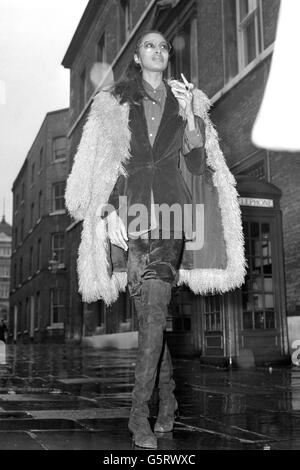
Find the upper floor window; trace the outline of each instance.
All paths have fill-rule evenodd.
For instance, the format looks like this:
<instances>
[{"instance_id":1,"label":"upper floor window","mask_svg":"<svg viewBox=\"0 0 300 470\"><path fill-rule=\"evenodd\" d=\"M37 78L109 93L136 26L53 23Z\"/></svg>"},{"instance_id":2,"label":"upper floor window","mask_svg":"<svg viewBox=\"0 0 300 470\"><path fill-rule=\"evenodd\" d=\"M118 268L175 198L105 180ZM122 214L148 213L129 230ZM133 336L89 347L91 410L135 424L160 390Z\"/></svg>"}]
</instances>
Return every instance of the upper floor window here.
<instances>
[{"instance_id":1,"label":"upper floor window","mask_svg":"<svg viewBox=\"0 0 300 470\"><path fill-rule=\"evenodd\" d=\"M15 288L17 285L17 265L15 262L14 266L13 275L13 287Z\"/></svg>"},{"instance_id":2,"label":"upper floor window","mask_svg":"<svg viewBox=\"0 0 300 470\"><path fill-rule=\"evenodd\" d=\"M34 202L31 203L30 216L30 227L33 227L34 221Z\"/></svg>"},{"instance_id":3,"label":"upper floor window","mask_svg":"<svg viewBox=\"0 0 300 470\"><path fill-rule=\"evenodd\" d=\"M64 160L66 157L66 148L67 146L66 137L55 137L57 138L53 139L53 161Z\"/></svg>"},{"instance_id":4,"label":"upper floor window","mask_svg":"<svg viewBox=\"0 0 300 470\"><path fill-rule=\"evenodd\" d=\"M262 15L261 0L236 0L237 35L238 45L238 57L239 69L240 71L253 61L263 50L262 23Z\"/></svg>"},{"instance_id":5,"label":"upper floor window","mask_svg":"<svg viewBox=\"0 0 300 470\"><path fill-rule=\"evenodd\" d=\"M131 0L121 0L120 5L121 5L120 14L120 34L121 44L123 44L129 38L132 28L132 9Z\"/></svg>"},{"instance_id":6,"label":"upper floor window","mask_svg":"<svg viewBox=\"0 0 300 470\"><path fill-rule=\"evenodd\" d=\"M0 250L0 256L2 257L9 258L11 255L11 248L5 247L1 247Z\"/></svg>"},{"instance_id":7,"label":"upper floor window","mask_svg":"<svg viewBox=\"0 0 300 470\"><path fill-rule=\"evenodd\" d=\"M64 181L62 182L58 182L53 184L53 202L52 200L53 206L53 211L62 210L65 208L65 202L64 198L65 188L65 183Z\"/></svg>"},{"instance_id":8,"label":"upper floor window","mask_svg":"<svg viewBox=\"0 0 300 470\"><path fill-rule=\"evenodd\" d=\"M21 200L24 201L25 197L25 184L23 181L22 186Z\"/></svg>"},{"instance_id":9,"label":"upper floor window","mask_svg":"<svg viewBox=\"0 0 300 470\"><path fill-rule=\"evenodd\" d=\"M42 169L43 163L43 155L44 151L43 147L41 147L39 155L39 171L43 170Z\"/></svg>"},{"instance_id":10,"label":"upper floor window","mask_svg":"<svg viewBox=\"0 0 300 470\"><path fill-rule=\"evenodd\" d=\"M10 267L8 266L0 266L0 277L3 278L9 278L10 276Z\"/></svg>"},{"instance_id":11,"label":"upper floor window","mask_svg":"<svg viewBox=\"0 0 300 470\"><path fill-rule=\"evenodd\" d=\"M97 62L103 63L106 62L106 43L105 32L101 37L97 44Z\"/></svg>"},{"instance_id":12,"label":"upper floor window","mask_svg":"<svg viewBox=\"0 0 300 470\"><path fill-rule=\"evenodd\" d=\"M23 258L21 257L19 261L19 282L21 285L23 278Z\"/></svg>"},{"instance_id":13,"label":"upper floor window","mask_svg":"<svg viewBox=\"0 0 300 470\"><path fill-rule=\"evenodd\" d=\"M80 76L79 91L79 111L81 111L84 107L87 101L87 78L86 69L84 68Z\"/></svg>"},{"instance_id":14,"label":"upper floor window","mask_svg":"<svg viewBox=\"0 0 300 470\"><path fill-rule=\"evenodd\" d=\"M52 234L52 238L51 242L52 246L52 259L55 261L59 264L63 264L64 262L64 251L65 245L64 236L64 232L58 232Z\"/></svg>"},{"instance_id":15,"label":"upper floor window","mask_svg":"<svg viewBox=\"0 0 300 470\"><path fill-rule=\"evenodd\" d=\"M16 194L15 203L15 210L17 210L19 206L19 194Z\"/></svg>"},{"instance_id":16,"label":"upper floor window","mask_svg":"<svg viewBox=\"0 0 300 470\"><path fill-rule=\"evenodd\" d=\"M7 299L9 296L9 285L7 284L2 284L1 282L0 287L0 298L3 299Z\"/></svg>"},{"instance_id":17,"label":"upper floor window","mask_svg":"<svg viewBox=\"0 0 300 470\"><path fill-rule=\"evenodd\" d=\"M35 163L33 163L31 169L31 184L34 183L35 173Z\"/></svg>"},{"instance_id":18,"label":"upper floor window","mask_svg":"<svg viewBox=\"0 0 300 470\"><path fill-rule=\"evenodd\" d=\"M174 36L171 38L171 42L176 53L171 56L169 66L168 75L176 78L180 78L180 73L183 72L187 79L195 84L198 82L198 46L197 33L197 19L194 15L182 24L176 27Z\"/></svg>"},{"instance_id":19,"label":"upper floor window","mask_svg":"<svg viewBox=\"0 0 300 470\"><path fill-rule=\"evenodd\" d=\"M42 212L42 192L40 189L38 197L38 220L41 216Z\"/></svg>"},{"instance_id":20,"label":"upper floor window","mask_svg":"<svg viewBox=\"0 0 300 470\"><path fill-rule=\"evenodd\" d=\"M29 256L29 274L31 274L33 269L33 246L30 247Z\"/></svg>"},{"instance_id":21,"label":"upper floor window","mask_svg":"<svg viewBox=\"0 0 300 470\"><path fill-rule=\"evenodd\" d=\"M16 247L18 243L18 227L16 227L15 230L15 241L14 246Z\"/></svg>"},{"instance_id":22,"label":"upper floor window","mask_svg":"<svg viewBox=\"0 0 300 470\"><path fill-rule=\"evenodd\" d=\"M22 218L21 221L21 234L20 232L21 243L24 239L24 218Z\"/></svg>"},{"instance_id":23,"label":"upper floor window","mask_svg":"<svg viewBox=\"0 0 300 470\"><path fill-rule=\"evenodd\" d=\"M42 240L40 239L38 239L37 252L37 270L40 270L42 266Z\"/></svg>"}]
</instances>

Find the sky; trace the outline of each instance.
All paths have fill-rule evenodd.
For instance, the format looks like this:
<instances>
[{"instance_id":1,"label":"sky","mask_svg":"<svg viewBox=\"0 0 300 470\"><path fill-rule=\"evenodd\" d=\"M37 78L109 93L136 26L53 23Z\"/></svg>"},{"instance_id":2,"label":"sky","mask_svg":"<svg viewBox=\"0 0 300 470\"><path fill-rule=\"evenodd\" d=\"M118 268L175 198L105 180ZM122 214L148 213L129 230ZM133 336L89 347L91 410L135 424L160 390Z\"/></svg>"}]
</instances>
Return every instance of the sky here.
<instances>
[{"instance_id":1,"label":"sky","mask_svg":"<svg viewBox=\"0 0 300 470\"><path fill-rule=\"evenodd\" d=\"M73 36L87 4L89 0L0 0L0 212L1 218L3 213L3 202L5 198L5 213L7 222L12 224L12 185L40 128L46 113L58 109L69 107L69 72L61 64L63 58Z\"/></svg>"}]
</instances>

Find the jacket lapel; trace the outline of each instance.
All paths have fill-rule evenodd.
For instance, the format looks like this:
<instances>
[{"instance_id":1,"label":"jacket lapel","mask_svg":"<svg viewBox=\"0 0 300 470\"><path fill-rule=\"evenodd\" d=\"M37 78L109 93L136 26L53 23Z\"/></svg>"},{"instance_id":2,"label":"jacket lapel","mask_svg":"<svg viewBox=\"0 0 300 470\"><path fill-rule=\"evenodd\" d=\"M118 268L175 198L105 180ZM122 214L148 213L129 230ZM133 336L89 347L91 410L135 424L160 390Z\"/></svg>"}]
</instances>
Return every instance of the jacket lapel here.
<instances>
[{"instance_id":1,"label":"jacket lapel","mask_svg":"<svg viewBox=\"0 0 300 470\"><path fill-rule=\"evenodd\" d=\"M168 126L170 119L174 118L174 115L178 117L179 107L178 102L173 94L169 85L165 82L166 89L167 93L164 109L162 117L157 133L153 146L153 151L157 146L161 137L165 135L166 127Z\"/></svg>"},{"instance_id":2,"label":"jacket lapel","mask_svg":"<svg viewBox=\"0 0 300 470\"><path fill-rule=\"evenodd\" d=\"M154 150L160 139L162 135L164 135L165 131L170 119L179 113L179 106L177 100L174 96L169 85L164 81L166 88L167 94L164 108L162 116L160 123L154 142L153 147L151 145L148 134L148 128L144 109L143 102L139 105L134 105L135 111L139 117L138 122L140 123L140 127L150 147Z\"/></svg>"}]
</instances>

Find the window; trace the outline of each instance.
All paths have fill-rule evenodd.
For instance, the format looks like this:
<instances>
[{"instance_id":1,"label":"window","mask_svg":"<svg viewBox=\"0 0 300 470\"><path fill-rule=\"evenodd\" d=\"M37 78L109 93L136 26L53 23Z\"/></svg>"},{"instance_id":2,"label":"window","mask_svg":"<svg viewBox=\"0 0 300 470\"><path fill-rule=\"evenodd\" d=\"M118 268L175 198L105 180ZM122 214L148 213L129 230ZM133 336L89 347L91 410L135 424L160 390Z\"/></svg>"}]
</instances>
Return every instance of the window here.
<instances>
[{"instance_id":1,"label":"window","mask_svg":"<svg viewBox=\"0 0 300 470\"><path fill-rule=\"evenodd\" d=\"M64 308L65 310L64 301L64 291L60 289L51 289L51 294L50 292L51 300L51 324L63 323L64 321Z\"/></svg>"},{"instance_id":2,"label":"window","mask_svg":"<svg viewBox=\"0 0 300 470\"><path fill-rule=\"evenodd\" d=\"M205 332L209 332L222 331L223 328L222 325L221 304L219 295L212 295L204 297L204 328Z\"/></svg>"},{"instance_id":3,"label":"window","mask_svg":"<svg viewBox=\"0 0 300 470\"><path fill-rule=\"evenodd\" d=\"M168 72L170 76L179 77L181 72L183 72L187 79L196 84L198 83L198 54L197 23L197 18L193 16L188 19L184 24L178 27L174 36L170 39L174 49L176 49L176 54L171 55Z\"/></svg>"},{"instance_id":4,"label":"window","mask_svg":"<svg viewBox=\"0 0 300 470\"><path fill-rule=\"evenodd\" d=\"M23 331L27 331L28 330L28 326L30 315L30 304L29 299L30 298L26 297L25 304L25 309L23 321Z\"/></svg>"},{"instance_id":5,"label":"window","mask_svg":"<svg viewBox=\"0 0 300 470\"><path fill-rule=\"evenodd\" d=\"M21 235L20 233L21 237L21 242L23 241L24 237L24 218L22 218L21 221Z\"/></svg>"},{"instance_id":6,"label":"window","mask_svg":"<svg viewBox=\"0 0 300 470\"><path fill-rule=\"evenodd\" d=\"M1 247L0 250L0 256L5 258L9 258L11 255L11 249L7 247Z\"/></svg>"},{"instance_id":7,"label":"window","mask_svg":"<svg viewBox=\"0 0 300 470\"><path fill-rule=\"evenodd\" d=\"M22 315L22 304L21 300L18 304L17 319L17 328L18 332L21 332L22 324L21 325Z\"/></svg>"},{"instance_id":8,"label":"window","mask_svg":"<svg viewBox=\"0 0 300 470\"><path fill-rule=\"evenodd\" d=\"M37 270L39 270L41 269L42 259L42 240L40 239L38 240L37 251Z\"/></svg>"},{"instance_id":9,"label":"window","mask_svg":"<svg viewBox=\"0 0 300 470\"><path fill-rule=\"evenodd\" d=\"M37 329L39 328L39 324L40 310L40 292L38 292L36 293L35 302L35 306L34 323L34 328Z\"/></svg>"},{"instance_id":10,"label":"window","mask_svg":"<svg viewBox=\"0 0 300 470\"><path fill-rule=\"evenodd\" d=\"M38 197L38 220L41 217L42 213L42 192L40 189Z\"/></svg>"},{"instance_id":11,"label":"window","mask_svg":"<svg viewBox=\"0 0 300 470\"><path fill-rule=\"evenodd\" d=\"M62 182L58 182L53 184L53 209L54 211L63 210L65 209L65 202L64 198L65 188L65 183L64 181Z\"/></svg>"},{"instance_id":12,"label":"window","mask_svg":"<svg viewBox=\"0 0 300 470\"><path fill-rule=\"evenodd\" d=\"M31 184L35 183L34 182L35 174L35 163L33 163L31 169Z\"/></svg>"},{"instance_id":13,"label":"window","mask_svg":"<svg viewBox=\"0 0 300 470\"><path fill-rule=\"evenodd\" d=\"M0 286L0 298L3 299L7 299L9 296L9 285L4 283L1 283Z\"/></svg>"},{"instance_id":14,"label":"window","mask_svg":"<svg viewBox=\"0 0 300 470\"><path fill-rule=\"evenodd\" d=\"M104 63L106 62L106 47L105 32L101 37L97 44L97 62Z\"/></svg>"},{"instance_id":15,"label":"window","mask_svg":"<svg viewBox=\"0 0 300 470\"><path fill-rule=\"evenodd\" d=\"M56 233L53 233L51 239L52 260L56 260L58 264L64 264L64 250L65 246L64 239L64 232L60 232Z\"/></svg>"},{"instance_id":16,"label":"window","mask_svg":"<svg viewBox=\"0 0 300 470\"><path fill-rule=\"evenodd\" d=\"M65 160L66 156L66 148L67 146L66 137L58 137L54 139L53 140L53 161L64 160Z\"/></svg>"},{"instance_id":17,"label":"window","mask_svg":"<svg viewBox=\"0 0 300 470\"><path fill-rule=\"evenodd\" d=\"M29 256L29 273L31 276L33 269L33 246L30 247Z\"/></svg>"},{"instance_id":18,"label":"window","mask_svg":"<svg viewBox=\"0 0 300 470\"><path fill-rule=\"evenodd\" d=\"M23 181L22 186L22 201L24 201L25 197L25 184Z\"/></svg>"},{"instance_id":19,"label":"window","mask_svg":"<svg viewBox=\"0 0 300 470\"><path fill-rule=\"evenodd\" d=\"M232 0L228 1L222 1L223 14L224 22L224 58L223 56L225 71L225 81L226 83L238 74L238 55L237 53L238 49L237 40L238 42L237 31L237 13L236 15L237 8L236 1Z\"/></svg>"},{"instance_id":20,"label":"window","mask_svg":"<svg viewBox=\"0 0 300 470\"><path fill-rule=\"evenodd\" d=\"M17 210L19 206L19 194L16 194L15 201L15 210Z\"/></svg>"},{"instance_id":21,"label":"window","mask_svg":"<svg viewBox=\"0 0 300 470\"><path fill-rule=\"evenodd\" d=\"M8 266L0 266L0 277L3 278L9 278L10 276L10 267Z\"/></svg>"},{"instance_id":22,"label":"window","mask_svg":"<svg viewBox=\"0 0 300 470\"><path fill-rule=\"evenodd\" d=\"M266 179L265 165L264 161L261 161L250 167L246 170L245 169L244 174L249 175L247 176L252 176L256 177L260 179Z\"/></svg>"},{"instance_id":23,"label":"window","mask_svg":"<svg viewBox=\"0 0 300 470\"><path fill-rule=\"evenodd\" d=\"M19 261L19 284L21 284L23 279L23 258L21 257Z\"/></svg>"},{"instance_id":24,"label":"window","mask_svg":"<svg viewBox=\"0 0 300 470\"><path fill-rule=\"evenodd\" d=\"M243 313L242 322L244 330L251 330L272 329L276 327L274 291L272 253L271 227L269 222L265 221L244 221L245 249L249 268L242 289L242 299Z\"/></svg>"},{"instance_id":25,"label":"window","mask_svg":"<svg viewBox=\"0 0 300 470\"><path fill-rule=\"evenodd\" d=\"M14 266L13 277L13 287L15 288L17 285L17 265L15 262Z\"/></svg>"},{"instance_id":26,"label":"window","mask_svg":"<svg viewBox=\"0 0 300 470\"><path fill-rule=\"evenodd\" d=\"M18 227L16 227L15 230L15 248L17 246L18 242Z\"/></svg>"},{"instance_id":27,"label":"window","mask_svg":"<svg viewBox=\"0 0 300 470\"><path fill-rule=\"evenodd\" d=\"M80 76L79 95L79 111L82 111L87 101L87 82L86 69L84 69L81 74Z\"/></svg>"},{"instance_id":28,"label":"window","mask_svg":"<svg viewBox=\"0 0 300 470\"><path fill-rule=\"evenodd\" d=\"M131 1L129 0L121 0L120 17L120 40L121 44L122 44L127 41L130 35L132 28L132 20Z\"/></svg>"},{"instance_id":29,"label":"window","mask_svg":"<svg viewBox=\"0 0 300 470\"><path fill-rule=\"evenodd\" d=\"M33 227L34 221L34 202L31 203L30 216L30 227Z\"/></svg>"},{"instance_id":30,"label":"window","mask_svg":"<svg viewBox=\"0 0 300 470\"><path fill-rule=\"evenodd\" d=\"M41 171L43 166L43 155L44 151L43 147L41 147L39 155L39 171Z\"/></svg>"},{"instance_id":31,"label":"window","mask_svg":"<svg viewBox=\"0 0 300 470\"><path fill-rule=\"evenodd\" d=\"M238 56L239 70L241 70L249 64L261 53L263 49L262 26L262 17L261 0L236 0L237 33L238 47Z\"/></svg>"}]
</instances>

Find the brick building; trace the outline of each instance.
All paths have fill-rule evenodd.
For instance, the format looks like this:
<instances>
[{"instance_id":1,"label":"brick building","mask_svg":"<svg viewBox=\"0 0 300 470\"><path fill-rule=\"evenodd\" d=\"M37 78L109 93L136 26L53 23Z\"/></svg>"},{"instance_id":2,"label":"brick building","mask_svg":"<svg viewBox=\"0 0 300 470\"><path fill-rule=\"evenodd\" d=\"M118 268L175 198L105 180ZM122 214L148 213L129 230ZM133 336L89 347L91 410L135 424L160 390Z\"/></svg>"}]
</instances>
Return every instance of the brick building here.
<instances>
[{"instance_id":1,"label":"brick building","mask_svg":"<svg viewBox=\"0 0 300 470\"><path fill-rule=\"evenodd\" d=\"M7 223L5 219L5 215L4 214L0 223L0 320L7 322L8 318L9 304L9 295L10 273L11 243L12 245L12 229L11 225Z\"/></svg>"},{"instance_id":2,"label":"brick building","mask_svg":"<svg viewBox=\"0 0 300 470\"><path fill-rule=\"evenodd\" d=\"M9 323L11 336L14 341L40 341L46 339L64 339L64 327L66 303L67 281L65 262L65 230L70 222L65 210L64 195L67 167L67 144L66 133L68 128L69 110L63 109L47 113L47 114L22 166L13 184L13 228L11 265L12 271L10 289L10 316Z\"/></svg>"},{"instance_id":3,"label":"brick building","mask_svg":"<svg viewBox=\"0 0 300 470\"><path fill-rule=\"evenodd\" d=\"M218 130L221 146L231 170L237 177L245 232L246 248L249 266L246 281L242 288L222 296L195 296L186 288L177 289L173 294L168 325L171 346L176 352L200 355L203 361L220 362L234 361L243 349L251 349L258 363L287 360L289 354L286 314L297 324L299 311L299 228L300 196L296 183L300 175L300 159L293 154L267 151L253 147L250 137L252 126L260 105L268 74L274 43L280 0L134 0L92 1L88 4L63 60L63 64L71 73L69 137L70 141L69 172L72 166L74 156L95 88L101 84L103 63L110 64L115 80L121 76L132 57L137 37L145 30L151 28L161 30L172 43L174 52L171 58L168 75L180 78L181 71L209 96L212 102L211 117ZM128 295L123 294L115 305L107 309L101 301L94 304L83 304L77 292L76 259L72 255L77 249L80 238L81 224L71 224L67 230L70 277L70 306L67 330L69 337L84 338L94 344L125 346L136 344L136 328L134 311ZM192 192L196 182L187 175L182 161L181 168Z\"/></svg>"}]
</instances>

